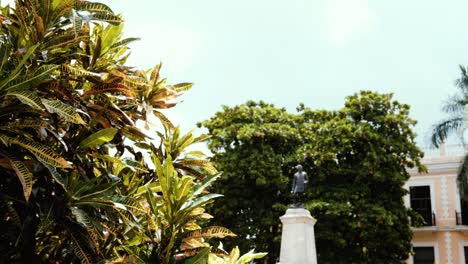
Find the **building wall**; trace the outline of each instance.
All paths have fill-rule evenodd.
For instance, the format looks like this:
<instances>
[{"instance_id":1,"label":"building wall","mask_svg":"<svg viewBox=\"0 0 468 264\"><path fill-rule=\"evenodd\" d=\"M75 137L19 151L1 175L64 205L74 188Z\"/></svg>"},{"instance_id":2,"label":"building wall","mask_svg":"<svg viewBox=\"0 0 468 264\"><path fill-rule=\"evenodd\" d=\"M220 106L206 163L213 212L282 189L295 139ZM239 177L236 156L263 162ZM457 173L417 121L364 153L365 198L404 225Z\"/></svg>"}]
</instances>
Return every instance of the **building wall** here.
<instances>
[{"instance_id":1,"label":"building wall","mask_svg":"<svg viewBox=\"0 0 468 264\"><path fill-rule=\"evenodd\" d=\"M465 259L463 247L468 245L468 226L456 225L456 212L461 212L460 199L456 181L456 176L461 159L459 155L454 157L439 157L422 160L428 169L428 173L420 173L414 170L409 170L411 177L404 187L409 190L410 186L430 186L431 198L431 205L432 209L435 213L436 225L417 228L413 228L413 247L424 246L432 246L435 250L435 259L436 263L452 264L465 264ZM404 199L406 205L410 207L410 198L408 194ZM413 263L412 256L407 263Z\"/></svg>"}]
</instances>

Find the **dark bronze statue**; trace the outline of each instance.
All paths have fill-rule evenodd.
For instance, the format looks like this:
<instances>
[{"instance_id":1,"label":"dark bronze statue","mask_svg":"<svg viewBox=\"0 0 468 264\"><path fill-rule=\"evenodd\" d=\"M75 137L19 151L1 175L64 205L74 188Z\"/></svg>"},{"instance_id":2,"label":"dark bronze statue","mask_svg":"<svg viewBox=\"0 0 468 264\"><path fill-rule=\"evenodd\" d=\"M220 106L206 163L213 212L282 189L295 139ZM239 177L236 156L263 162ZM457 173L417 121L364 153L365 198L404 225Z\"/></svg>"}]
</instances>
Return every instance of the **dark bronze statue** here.
<instances>
[{"instance_id":1,"label":"dark bronze statue","mask_svg":"<svg viewBox=\"0 0 468 264\"><path fill-rule=\"evenodd\" d=\"M303 201L305 189L308 182L308 178L307 174L303 169L302 165L299 164L294 168L298 171L294 174L293 178L292 189L291 193L293 193L294 208L295 207L303 207L302 203Z\"/></svg>"}]
</instances>

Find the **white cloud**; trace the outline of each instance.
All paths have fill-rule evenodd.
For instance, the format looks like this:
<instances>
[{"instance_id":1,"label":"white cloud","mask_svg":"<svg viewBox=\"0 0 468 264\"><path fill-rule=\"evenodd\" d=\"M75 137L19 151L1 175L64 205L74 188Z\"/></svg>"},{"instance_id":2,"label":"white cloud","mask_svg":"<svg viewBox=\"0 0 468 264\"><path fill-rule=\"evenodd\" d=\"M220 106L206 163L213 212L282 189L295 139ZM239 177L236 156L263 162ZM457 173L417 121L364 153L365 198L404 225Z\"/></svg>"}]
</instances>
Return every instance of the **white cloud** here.
<instances>
[{"instance_id":1,"label":"white cloud","mask_svg":"<svg viewBox=\"0 0 468 264\"><path fill-rule=\"evenodd\" d=\"M331 42L339 45L344 44L357 37L369 33L372 29L375 19L375 15L369 6L368 0L327 0L326 17L327 19L328 31Z\"/></svg>"}]
</instances>

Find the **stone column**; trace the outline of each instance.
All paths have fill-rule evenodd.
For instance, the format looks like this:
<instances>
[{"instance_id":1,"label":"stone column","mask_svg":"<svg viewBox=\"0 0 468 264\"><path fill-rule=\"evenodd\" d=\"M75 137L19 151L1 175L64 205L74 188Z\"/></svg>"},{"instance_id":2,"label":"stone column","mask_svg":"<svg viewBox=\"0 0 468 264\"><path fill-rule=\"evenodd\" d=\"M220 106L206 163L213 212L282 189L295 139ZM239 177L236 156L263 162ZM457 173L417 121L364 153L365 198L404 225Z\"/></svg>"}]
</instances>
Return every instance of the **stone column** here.
<instances>
[{"instance_id":1,"label":"stone column","mask_svg":"<svg viewBox=\"0 0 468 264\"><path fill-rule=\"evenodd\" d=\"M303 208L289 208L284 215L280 217L282 224L282 233L280 257L280 264L317 264L316 249L315 244L314 227L316 220L311 216L309 211Z\"/></svg>"}]
</instances>

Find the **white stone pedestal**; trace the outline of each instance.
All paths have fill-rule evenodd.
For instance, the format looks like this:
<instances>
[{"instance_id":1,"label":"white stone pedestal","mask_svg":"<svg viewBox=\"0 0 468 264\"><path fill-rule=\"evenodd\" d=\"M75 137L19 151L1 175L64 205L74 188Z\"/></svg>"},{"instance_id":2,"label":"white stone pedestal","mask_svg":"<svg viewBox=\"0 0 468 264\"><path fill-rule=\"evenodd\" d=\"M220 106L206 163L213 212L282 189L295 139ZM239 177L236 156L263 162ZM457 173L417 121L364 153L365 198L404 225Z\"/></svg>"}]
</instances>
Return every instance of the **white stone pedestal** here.
<instances>
[{"instance_id":1,"label":"white stone pedestal","mask_svg":"<svg viewBox=\"0 0 468 264\"><path fill-rule=\"evenodd\" d=\"M289 208L284 215L280 217L283 226L282 229L282 233L280 257L280 264L317 264L314 230L314 226L317 221L310 214L308 210L301 208Z\"/></svg>"}]
</instances>

